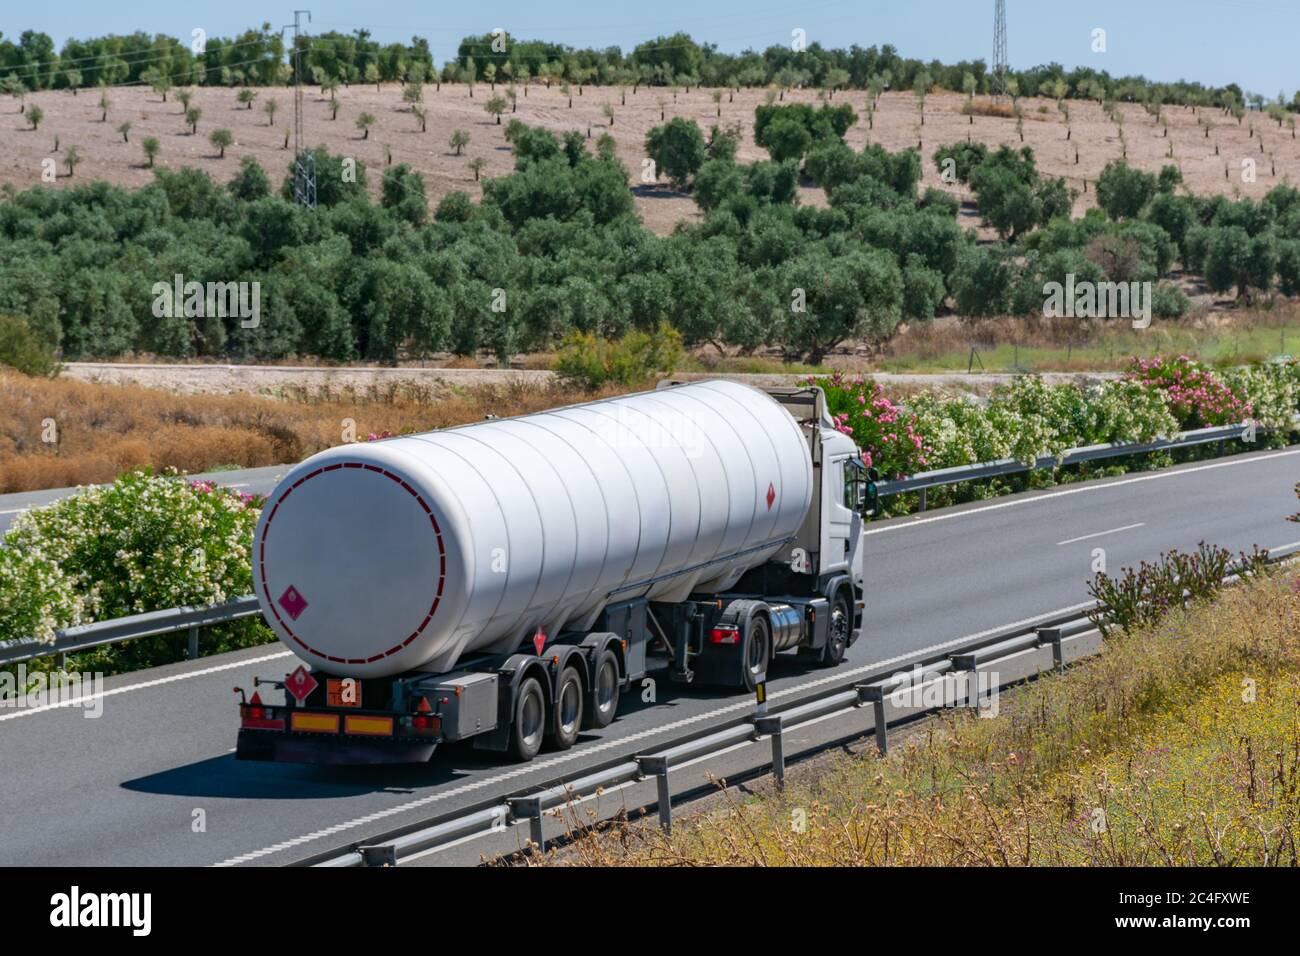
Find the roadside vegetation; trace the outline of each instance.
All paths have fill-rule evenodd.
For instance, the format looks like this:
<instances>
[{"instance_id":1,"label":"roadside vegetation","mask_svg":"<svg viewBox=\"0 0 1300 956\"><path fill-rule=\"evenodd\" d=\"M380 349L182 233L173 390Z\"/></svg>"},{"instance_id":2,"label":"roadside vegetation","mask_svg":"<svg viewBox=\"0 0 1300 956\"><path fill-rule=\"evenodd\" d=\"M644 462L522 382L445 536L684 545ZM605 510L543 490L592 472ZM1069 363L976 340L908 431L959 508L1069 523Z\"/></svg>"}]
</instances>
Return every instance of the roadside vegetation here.
<instances>
[{"instance_id":1,"label":"roadside vegetation","mask_svg":"<svg viewBox=\"0 0 1300 956\"><path fill-rule=\"evenodd\" d=\"M0 640L34 638L52 642L56 629L171 607L218 604L252 592L250 548L261 501L214 485L141 471L124 476L111 485L87 489L50 506L23 512L0 540ZM184 658L184 642L165 636L110 645L69 656L70 668L113 674L172 662ZM202 630L200 652L217 653L265 642L273 637L260 620L245 620ZM38 659L28 664L29 672L54 667L55 661Z\"/></svg>"},{"instance_id":2,"label":"roadside vegetation","mask_svg":"<svg viewBox=\"0 0 1300 956\"><path fill-rule=\"evenodd\" d=\"M216 469L295 463L318 451L373 434L417 432L482 420L486 415L516 415L583 400L589 393L562 387L516 383L462 389L406 384L359 389L285 389L281 398L242 396L180 395L140 386L91 384L65 379L32 378L0 370L0 406L12 411L0 419L0 494L108 482L123 473L142 468L199 473Z\"/></svg>"},{"instance_id":3,"label":"roadside vegetation","mask_svg":"<svg viewBox=\"0 0 1300 956\"><path fill-rule=\"evenodd\" d=\"M985 401L939 389L919 391L902 400L871 378L835 373L827 377L809 376L807 382L823 386L837 426L863 449L865 462L888 480L937 469L1011 458L1029 464L1043 457L1057 457L1070 448L1106 443L1144 443L1185 430L1256 422L1253 444L1232 443L1232 450L1279 447L1293 441L1300 427L1293 419L1300 410L1300 364L1290 362L1217 371L1186 356L1131 359L1122 378L1054 384L1026 374L993 389ZM1210 444L1169 452L1129 456L930 489L926 504L937 507L1065 482L1106 476L1220 455L1226 450ZM885 514L906 514L918 505L916 492L884 498Z\"/></svg>"},{"instance_id":4,"label":"roadside vegetation","mask_svg":"<svg viewBox=\"0 0 1300 956\"><path fill-rule=\"evenodd\" d=\"M1300 863L1300 665L1300 596L1295 571L1273 571L1185 608L1173 606L1159 622L1110 635L1103 654L1002 695L998 716L981 720L965 710L944 712L904 735L888 756L840 754L789 772L785 793L761 784L747 797L726 790L715 807L680 822L668 838L649 820L590 827L580 811L572 816L576 841L533 861L554 865L667 866L742 865L779 866L1028 866L1055 865L1140 866L1296 865Z\"/></svg>"}]
</instances>

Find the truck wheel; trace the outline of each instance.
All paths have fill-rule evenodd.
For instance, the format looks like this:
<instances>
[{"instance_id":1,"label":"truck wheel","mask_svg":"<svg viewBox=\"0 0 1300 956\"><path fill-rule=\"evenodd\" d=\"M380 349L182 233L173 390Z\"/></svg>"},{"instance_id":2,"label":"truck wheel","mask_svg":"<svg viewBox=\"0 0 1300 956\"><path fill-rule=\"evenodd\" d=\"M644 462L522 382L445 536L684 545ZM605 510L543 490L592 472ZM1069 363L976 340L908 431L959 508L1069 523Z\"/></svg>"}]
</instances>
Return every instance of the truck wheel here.
<instances>
[{"instance_id":1,"label":"truck wheel","mask_svg":"<svg viewBox=\"0 0 1300 956\"><path fill-rule=\"evenodd\" d=\"M576 741L582 724L583 714L583 690L582 681L577 671L573 668L566 668L562 673L556 687L551 718L550 739L554 747L559 750L569 749Z\"/></svg>"},{"instance_id":2,"label":"truck wheel","mask_svg":"<svg viewBox=\"0 0 1300 956\"><path fill-rule=\"evenodd\" d=\"M825 666L834 666L843 661L847 648L853 620L852 608L845 588L841 587L836 593L832 602L828 625L827 641L820 654L820 663Z\"/></svg>"},{"instance_id":3,"label":"truck wheel","mask_svg":"<svg viewBox=\"0 0 1300 956\"><path fill-rule=\"evenodd\" d=\"M511 728L509 751L516 760L523 762L531 760L540 751L544 736L546 704L541 685L536 678L530 677L522 681L517 694Z\"/></svg>"},{"instance_id":4,"label":"truck wheel","mask_svg":"<svg viewBox=\"0 0 1300 956\"><path fill-rule=\"evenodd\" d=\"M593 686L585 716L586 726L599 729L607 726L614 720L620 697L621 690L617 658L613 652L607 649L601 653L594 670Z\"/></svg>"},{"instance_id":5,"label":"truck wheel","mask_svg":"<svg viewBox=\"0 0 1300 956\"><path fill-rule=\"evenodd\" d=\"M758 678L766 673L771 655L771 631L767 618L761 614L757 614L748 621L742 658L742 674L744 685L747 690L753 691L757 686Z\"/></svg>"}]
</instances>

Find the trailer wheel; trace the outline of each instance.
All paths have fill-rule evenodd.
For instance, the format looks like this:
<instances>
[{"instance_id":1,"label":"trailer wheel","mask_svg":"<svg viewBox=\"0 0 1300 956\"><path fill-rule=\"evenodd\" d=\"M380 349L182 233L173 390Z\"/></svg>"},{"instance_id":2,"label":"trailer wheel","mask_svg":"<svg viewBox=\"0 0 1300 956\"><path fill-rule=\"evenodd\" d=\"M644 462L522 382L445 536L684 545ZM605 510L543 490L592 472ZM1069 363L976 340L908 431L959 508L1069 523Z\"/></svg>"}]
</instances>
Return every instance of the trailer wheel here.
<instances>
[{"instance_id":1,"label":"trailer wheel","mask_svg":"<svg viewBox=\"0 0 1300 956\"><path fill-rule=\"evenodd\" d=\"M519 761L524 762L531 760L540 751L544 736L546 703L541 685L535 677L528 677L520 684L515 703L510 735L509 753Z\"/></svg>"},{"instance_id":2,"label":"trailer wheel","mask_svg":"<svg viewBox=\"0 0 1300 956\"><path fill-rule=\"evenodd\" d=\"M843 661L847 648L853 622L853 611L845 586L836 591L831 606L826 643L820 655L820 663L825 666L835 666Z\"/></svg>"},{"instance_id":3,"label":"trailer wheel","mask_svg":"<svg viewBox=\"0 0 1300 956\"><path fill-rule=\"evenodd\" d=\"M742 676L745 688L752 691L756 688L759 678L766 673L771 655L772 646L770 625L767 618L761 614L755 614L749 621L745 631L745 640L742 658Z\"/></svg>"},{"instance_id":4,"label":"trailer wheel","mask_svg":"<svg viewBox=\"0 0 1300 956\"><path fill-rule=\"evenodd\" d=\"M555 748L561 750L571 748L576 741L583 721L583 700L584 696L582 681L576 669L569 667L563 671L557 684L552 707L550 739Z\"/></svg>"},{"instance_id":5,"label":"trailer wheel","mask_svg":"<svg viewBox=\"0 0 1300 956\"><path fill-rule=\"evenodd\" d=\"M599 729L608 726L614 719L618 706L621 688L617 658L613 652L607 649L601 653L594 670L593 685L585 715L586 726Z\"/></svg>"}]
</instances>

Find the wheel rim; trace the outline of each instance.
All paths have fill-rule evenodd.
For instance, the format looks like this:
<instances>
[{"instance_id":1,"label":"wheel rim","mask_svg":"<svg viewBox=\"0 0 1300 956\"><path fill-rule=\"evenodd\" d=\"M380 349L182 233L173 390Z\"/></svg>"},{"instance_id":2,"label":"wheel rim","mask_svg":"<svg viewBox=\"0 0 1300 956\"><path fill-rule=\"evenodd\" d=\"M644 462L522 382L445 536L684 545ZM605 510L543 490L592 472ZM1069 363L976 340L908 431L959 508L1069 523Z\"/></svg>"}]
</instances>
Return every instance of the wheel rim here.
<instances>
[{"instance_id":1,"label":"wheel rim","mask_svg":"<svg viewBox=\"0 0 1300 956\"><path fill-rule=\"evenodd\" d=\"M600 670L597 679L596 702L599 712L603 714L607 713L613 708L614 704L617 685L617 679L614 664L607 660Z\"/></svg>"},{"instance_id":2,"label":"wheel rim","mask_svg":"<svg viewBox=\"0 0 1300 956\"><path fill-rule=\"evenodd\" d=\"M751 674L756 676L764 672L767 654L767 633L765 624L756 621L751 626L751 636L749 644L748 667Z\"/></svg>"},{"instance_id":3,"label":"wheel rim","mask_svg":"<svg viewBox=\"0 0 1300 956\"><path fill-rule=\"evenodd\" d=\"M531 747L540 737L544 723L543 704L539 694L534 692L525 697L520 716L520 735L525 744Z\"/></svg>"},{"instance_id":4,"label":"wheel rim","mask_svg":"<svg viewBox=\"0 0 1300 956\"><path fill-rule=\"evenodd\" d=\"M847 645L849 626L849 621L847 609L842 599L837 599L833 609L830 624L830 640L835 657L839 657Z\"/></svg>"},{"instance_id":5,"label":"wheel rim","mask_svg":"<svg viewBox=\"0 0 1300 956\"><path fill-rule=\"evenodd\" d=\"M566 736L575 732L581 709L581 695L580 688L576 680L571 679L565 682L560 698L560 718L559 723L562 731Z\"/></svg>"}]
</instances>

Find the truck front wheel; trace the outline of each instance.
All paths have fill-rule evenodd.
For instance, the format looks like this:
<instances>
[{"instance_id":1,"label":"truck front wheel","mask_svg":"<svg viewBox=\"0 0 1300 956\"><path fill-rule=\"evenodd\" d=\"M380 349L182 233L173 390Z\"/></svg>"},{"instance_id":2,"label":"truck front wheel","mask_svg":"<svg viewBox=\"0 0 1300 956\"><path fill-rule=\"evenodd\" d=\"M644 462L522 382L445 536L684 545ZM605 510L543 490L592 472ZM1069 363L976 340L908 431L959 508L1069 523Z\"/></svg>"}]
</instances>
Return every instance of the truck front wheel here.
<instances>
[{"instance_id":1,"label":"truck front wheel","mask_svg":"<svg viewBox=\"0 0 1300 956\"><path fill-rule=\"evenodd\" d=\"M770 626L767 618L762 614L755 614L750 620L745 630L745 639L742 663L742 676L745 688L751 691L755 690L759 679L765 675L770 661L772 644Z\"/></svg>"},{"instance_id":2,"label":"truck front wheel","mask_svg":"<svg viewBox=\"0 0 1300 956\"><path fill-rule=\"evenodd\" d=\"M571 748L576 741L582 724L584 695L581 677L575 668L565 668L556 686L554 698L550 738L555 748L561 750Z\"/></svg>"},{"instance_id":3,"label":"truck front wheel","mask_svg":"<svg viewBox=\"0 0 1300 956\"><path fill-rule=\"evenodd\" d=\"M519 761L526 762L535 757L540 750L544 737L546 704L541 685L535 677L528 677L521 683L516 697L510 739L510 754Z\"/></svg>"},{"instance_id":4,"label":"truck front wheel","mask_svg":"<svg viewBox=\"0 0 1300 956\"><path fill-rule=\"evenodd\" d=\"M821 654L820 663L826 666L837 666L844 658L853 624L853 609L847 586L837 590L831 603L827 640Z\"/></svg>"}]
</instances>

